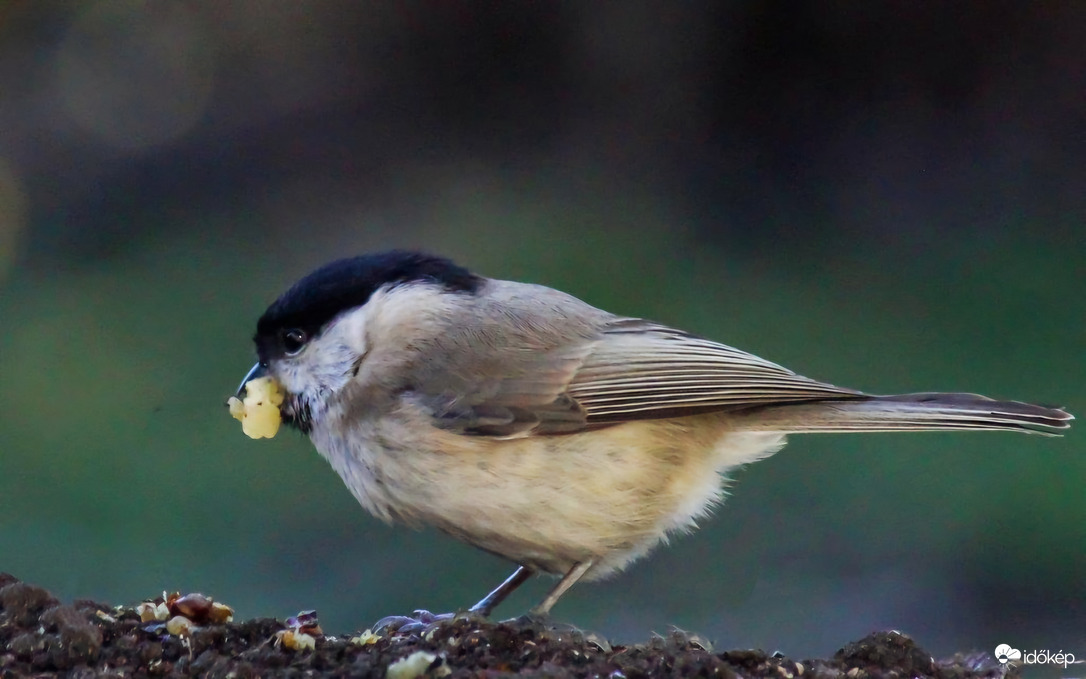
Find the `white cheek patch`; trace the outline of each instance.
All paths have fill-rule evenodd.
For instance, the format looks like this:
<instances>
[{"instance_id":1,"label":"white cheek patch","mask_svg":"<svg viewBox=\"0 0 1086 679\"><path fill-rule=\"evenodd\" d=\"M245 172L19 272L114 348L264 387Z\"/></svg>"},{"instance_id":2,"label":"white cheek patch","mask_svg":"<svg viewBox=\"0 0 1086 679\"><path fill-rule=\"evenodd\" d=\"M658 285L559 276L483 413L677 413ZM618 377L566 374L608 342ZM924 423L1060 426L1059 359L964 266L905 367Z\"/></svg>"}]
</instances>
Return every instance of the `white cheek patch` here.
<instances>
[{"instance_id":1,"label":"white cheek patch","mask_svg":"<svg viewBox=\"0 0 1086 679\"><path fill-rule=\"evenodd\" d=\"M323 410L336 400L336 395L353 381L360 385L394 382L405 368L403 364L417 360L418 354L448 327L447 320L457 312L453 297L434 284L407 284L381 288L362 306L343 312L323 328L297 356L283 358L274 366L276 377L290 393L299 397L312 408Z\"/></svg>"},{"instance_id":2,"label":"white cheek patch","mask_svg":"<svg viewBox=\"0 0 1086 679\"><path fill-rule=\"evenodd\" d=\"M305 394L319 387L317 376L313 374L311 366L305 364L301 357L282 359L276 367L275 372L278 380L290 394Z\"/></svg>"},{"instance_id":3,"label":"white cheek patch","mask_svg":"<svg viewBox=\"0 0 1086 679\"><path fill-rule=\"evenodd\" d=\"M341 355L335 362L340 363L337 369L346 371L347 378L358 390L395 388L416 370L420 359L446 334L451 318L464 315L464 307L458 296L447 292L440 285L416 282L383 287L377 290L364 305L342 314L318 337L321 347L312 347L323 354L346 350L350 358ZM347 360L355 361L348 366L341 366ZM336 390L345 383L337 383Z\"/></svg>"},{"instance_id":4,"label":"white cheek patch","mask_svg":"<svg viewBox=\"0 0 1086 679\"><path fill-rule=\"evenodd\" d=\"M355 366L359 358L364 355L364 335L361 330L362 314L355 310L333 321L296 356L280 359L275 367L276 377L290 393L298 395L314 405L323 402L328 394L339 391L353 376Z\"/></svg>"}]
</instances>

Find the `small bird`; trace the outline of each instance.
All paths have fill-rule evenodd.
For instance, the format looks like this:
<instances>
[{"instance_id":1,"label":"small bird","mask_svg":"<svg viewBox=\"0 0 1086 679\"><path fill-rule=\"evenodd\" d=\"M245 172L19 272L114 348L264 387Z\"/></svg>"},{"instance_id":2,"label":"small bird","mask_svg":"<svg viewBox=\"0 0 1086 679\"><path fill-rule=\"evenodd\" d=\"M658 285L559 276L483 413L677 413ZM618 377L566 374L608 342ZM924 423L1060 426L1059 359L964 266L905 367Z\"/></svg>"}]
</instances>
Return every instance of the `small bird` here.
<instances>
[{"instance_id":1,"label":"small bird","mask_svg":"<svg viewBox=\"0 0 1086 679\"><path fill-rule=\"evenodd\" d=\"M284 422L306 434L364 508L384 521L429 526L518 564L512 575L469 610L485 616L536 571L562 576L530 615L543 617L574 583L614 574L676 532L689 531L722 500L723 476L731 469L777 452L791 433L947 430L1004 430L1053 435L1068 428L1073 416L1061 409L964 393L920 393L878 396L809 379L752 354L651 321L609 314L565 293L539 285L485 278L436 255L394 250L334 261L305 276L274 302L258 321L255 342L259 361L241 385L262 375L275 379L286 393L280 411Z\"/></svg>"}]
</instances>

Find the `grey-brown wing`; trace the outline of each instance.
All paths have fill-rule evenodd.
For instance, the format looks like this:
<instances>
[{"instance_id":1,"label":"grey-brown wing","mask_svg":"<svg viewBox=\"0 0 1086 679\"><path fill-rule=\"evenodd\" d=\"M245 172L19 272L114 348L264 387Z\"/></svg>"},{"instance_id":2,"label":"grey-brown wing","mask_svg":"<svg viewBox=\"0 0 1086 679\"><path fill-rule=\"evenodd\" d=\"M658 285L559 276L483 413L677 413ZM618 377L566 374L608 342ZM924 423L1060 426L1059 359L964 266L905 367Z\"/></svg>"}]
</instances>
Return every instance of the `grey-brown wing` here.
<instances>
[{"instance_id":1,"label":"grey-brown wing","mask_svg":"<svg viewBox=\"0 0 1086 679\"><path fill-rule=\"evenodd\" d=\"M417 346L416 362L395 372L404 382L403 392L432 412L436 426L464 434L507 437L569 433L635 419L655 419L718 410L836 398L864 398L859 392L813 381L751 354L646 320L615 317L555 289L492 279L470 305L460 305L456 322Z\"/></svg>"},{"instance_id":2,"label":"grey-brown wing","mask_svg":"<svg viewBox=\"0 0 1086 679\"><path fill-rule=\"evenodd\" d=\"M478 319L469 336L453 329L435 350L433 365L458 366L468 354L474 364L469 374L455 374L445 369L425 380L419 395L434 414L437 426L463 434L508 437L573 433L592 426L604 426L631 420L674 417L716 410L741 409L763 405L831 399L863 398L862 393L811 380L749 353L644 320L617 318L583 305L564 327L531 324L532 310L519 308L512 300L501 308L519 313L515 322L488 323L485 317ZM573 298L562 297L564 305Z\"/></svg>"},{"instance_id":3,"label":"grey-brown wing","mask_svg":"<svg viewBox=\"0 0 1086 679\"><path fill-rule=\"evenodd\" d=\"M601 329L612 316L559 291L534 285L490 280L485 299L473 309L463 309L461 323L448 329L425 347L425 360L411 370L409 392L434 414L434 423L442 428L464 434L503 437L571 433L587 428L587 412L567 391L581 365L602 338Z\"/></svg>"},{"instance_id":4,"label":"grey-brown wing","mask_svg":"<svg viewBox=\"0 0 1086 679\"><path fill-rule=\"evenodd\" d=\"M661 325L637 319L620 319L610 324L603 330L601 339L584 361L566 391L585 411L588 425L603 425L631 420L681 416L715 410L742 409L761 405L793 403L815 400L865 398L861 392L815 381L746 352Z\"/></svg>"},{"instance_id":5,"label":"grey-brown wing","mask_svg":"<svg viewBox=\"0 0 1086 679\"><path fill-rule=\"evenodd\" d=\"M582 430L587 426L587 414L582 406L566 392L576 372L591 348L591 342L580 340L561 346L538 346L520 351L496 345L488 351L471 351L473 362L471 370L458 373L450 371L429 380L415 394L434 415L434 423L441 428L465 434L505 437L570 433ZM444 365L458 365L455 357L450 357Z\"/></svg>"}]
</instances>

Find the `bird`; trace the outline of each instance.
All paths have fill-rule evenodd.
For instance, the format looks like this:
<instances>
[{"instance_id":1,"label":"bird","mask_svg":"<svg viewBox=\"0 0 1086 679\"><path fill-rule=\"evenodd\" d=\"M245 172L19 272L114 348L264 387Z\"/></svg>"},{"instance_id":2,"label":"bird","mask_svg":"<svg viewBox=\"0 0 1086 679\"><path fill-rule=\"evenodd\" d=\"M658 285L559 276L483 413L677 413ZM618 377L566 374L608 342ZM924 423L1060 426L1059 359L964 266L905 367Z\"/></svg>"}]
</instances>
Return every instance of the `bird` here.
<instances>
[{"instance_id":1,"label":"bird","mask_svg":"<svg viewBox=\"0 0 1086 679\"><path fill-rule=\"evenodd\" d=\"M254 340L258 361L237 390L240 397L251 379L270 377L285 391L279 414L286 425L306 434L364 509L385 522L431 527L514 563L514 573L468 610L484 617L536 572L558 576L558 581L528 615L543 618L572 585L617 573L674 534L690 531L721 502L728 471L777 453L789 434L820 432L969 431L1003 430L1058 436L1074 417L1063 409L966 393L870 394L811 379L750 353L650 320L612 314L548 286L487 278L436 254L394 249L332 261L300 279L270 305L257 322Z\"/></svg>"}]
</instances>

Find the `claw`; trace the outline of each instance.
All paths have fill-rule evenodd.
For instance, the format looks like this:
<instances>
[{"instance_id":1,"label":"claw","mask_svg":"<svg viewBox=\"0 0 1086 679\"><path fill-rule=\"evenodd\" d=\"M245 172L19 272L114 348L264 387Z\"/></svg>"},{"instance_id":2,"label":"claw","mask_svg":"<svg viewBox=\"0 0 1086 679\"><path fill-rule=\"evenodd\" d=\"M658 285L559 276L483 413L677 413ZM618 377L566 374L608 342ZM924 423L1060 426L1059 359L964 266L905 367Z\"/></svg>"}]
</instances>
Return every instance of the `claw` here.
<instances>
[{"instance_id":1,"label":"claw","mask_svg":"<svg viewBox=\"0 0 1086 679\"><path fill-rule=\"evenodd\" d=\"M436 614L423 609L416 609L410 616L400 615L387 616L377 621L373 627L373 631L378 634L384 633L404 636L409 635L421 636L442 624L464 614L452 613L442 613Z\"/></svg>"},{"instance_id":2,"label":"claw","mask_svg":"<svg viewBox=\"0 0 1086 679\"><path fill-rule=\"evenodd\" d=\"M397 615L391 615L380 619L374 624L373 629L374 633L379 634L382 632L396 633L405 625L412 623L417 622L415 619L409 616Z\"/></svg>"},{"instance_id":3,"label":"claw","mask_svg":"<svg viewBox=\"0 0 1086 679\"><path fill-rule=\"evenodd\" d=\"M412 615L416 621L427 624L435 622L453 619L455 617L455 613L445 613L435 614L423 609L416 609L412 614Z\"/></svg>"}]
</instances>

